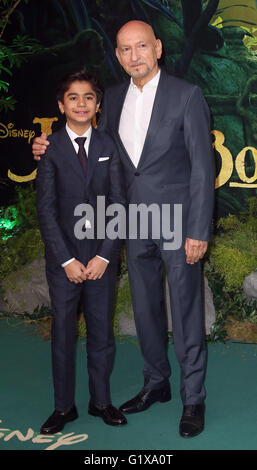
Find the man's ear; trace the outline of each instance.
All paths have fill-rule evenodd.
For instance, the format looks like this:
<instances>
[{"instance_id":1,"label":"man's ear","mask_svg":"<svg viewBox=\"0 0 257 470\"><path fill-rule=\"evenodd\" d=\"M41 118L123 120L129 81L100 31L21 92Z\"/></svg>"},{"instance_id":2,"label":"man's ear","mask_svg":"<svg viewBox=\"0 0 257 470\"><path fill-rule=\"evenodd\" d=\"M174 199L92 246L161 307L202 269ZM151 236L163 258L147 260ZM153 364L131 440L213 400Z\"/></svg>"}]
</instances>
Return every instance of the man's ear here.
<instances>
[{"instance_id":1,"label":"man's ear","mask_svg":"<svg viewBox=\"0 0 257 470\"><path fill-rule=\"evenodd\" d=\"M62 102L58 100L58 103L59 109L62 115L63 113L64 115L64 106Z\"/></svg>"},{"instance_id":2,"label":"man's ear","mask_svg":"<svg viewBox=\"0 0 257 470\"><path fill-rule=\"evenodd\" d=\"M157 58L158 59L160 59L162 54L162 43L160 39L157 39L156 42L155 47Z\"/></svg>"},{"instance_id":3,"label":"man's ear","mask_svg":"<svg viewBox=\"0 0 257 470\"><path fill-rule=\"evenodd\" d=\"M117 47L115 50L116 56L120 64L121 64L119 51Z\"/></svg>"}]
</instances>

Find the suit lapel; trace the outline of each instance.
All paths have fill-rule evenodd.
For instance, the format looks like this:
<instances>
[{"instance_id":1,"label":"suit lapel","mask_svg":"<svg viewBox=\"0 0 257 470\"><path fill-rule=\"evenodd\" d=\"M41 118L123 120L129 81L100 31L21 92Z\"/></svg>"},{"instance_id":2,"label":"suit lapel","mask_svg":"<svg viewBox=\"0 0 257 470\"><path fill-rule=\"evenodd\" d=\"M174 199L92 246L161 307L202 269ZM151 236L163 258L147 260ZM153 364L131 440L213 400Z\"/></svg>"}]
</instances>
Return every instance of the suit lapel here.
<instances>
[{"instance_id":1,"label":"suit lapel","mask_svg":"<svg viewBox=\"0 0 257 470\"><path fill-rule=\"evenodd\" d=\"M100 139L98 133L93 127L92 132L88 153L88 163L86 179L86 185L88 186L92 178L95 167L98 160L99 155L101 155L102 148L103 146L102 139Z\"/></svg>"},{"instance_id":2,"label":"suit lapel","mask_svg":"<svg viewBox=\"0 0 257 470\"><path fill-rule=\"evenodd\" d=\"M161 122L166 112L166 105L167 103L166 98L168 91L167 75L165 71L161 70L161 73L156 93L149 125L144 144L138 165L138 168L142 166L146 157L149 155L149 150L151 147L151 142L155 139L159 129L161 125Z\"/></svg>"},{"instance_id":3,"label":"suit lapel","mask_svg":"<svg viewBox=\"0 0 257 470\"><path fill-rule=\"evenodd\" d=\"M64 126L59 132L59 138L57 144L58 145L60 149L60 153L64 156L72 168L75 173L79 176L83 183L84 185L85 183L85 177L82 168L75 150L70 138L67 133L67 132Z\"/></svg>"}]
</instances>

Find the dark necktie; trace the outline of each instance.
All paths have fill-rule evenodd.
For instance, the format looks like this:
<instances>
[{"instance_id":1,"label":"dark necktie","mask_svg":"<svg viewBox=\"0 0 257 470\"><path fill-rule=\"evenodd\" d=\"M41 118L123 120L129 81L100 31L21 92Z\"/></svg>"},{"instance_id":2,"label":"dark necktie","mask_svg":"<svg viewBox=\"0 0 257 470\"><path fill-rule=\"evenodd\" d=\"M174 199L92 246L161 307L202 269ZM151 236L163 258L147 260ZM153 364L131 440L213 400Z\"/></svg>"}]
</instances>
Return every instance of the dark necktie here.
<instances>
[{"instance_id":1,"label":"dark necktie","mask_svg":"<svg viewBox=\"0 0 257 470\"><path fill-rule=\"evenodd\" d=\"M85 137L77 137L76 139L75 137L75 142L79 145L78 156L80 162L83 169L85 175L86 175L87 167L87 157L84 145L87 138Z\"/></svg>"}]
</instances>

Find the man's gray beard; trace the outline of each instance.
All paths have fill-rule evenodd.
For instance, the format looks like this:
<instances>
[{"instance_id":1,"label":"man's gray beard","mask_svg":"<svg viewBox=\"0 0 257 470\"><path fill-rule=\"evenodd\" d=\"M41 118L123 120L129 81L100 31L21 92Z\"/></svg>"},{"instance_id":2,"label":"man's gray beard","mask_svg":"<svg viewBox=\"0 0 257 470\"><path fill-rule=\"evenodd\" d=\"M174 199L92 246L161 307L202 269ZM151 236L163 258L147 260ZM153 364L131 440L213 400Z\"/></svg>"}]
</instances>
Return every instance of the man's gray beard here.
<instances>
[{"instance_id":1,"label":"man's gray beard","mask_svg":"<svg viewBox=\"0 0 257 470\"><path fill-rule=\"evenodd\" d=\"M132 73L134 74L132 75L133 74L129 75L133 78L137 79L144 78L149 74L150 70L147 68L148 69L144 72L139 72L136 74Z\"/></svg>"}]
</instances>

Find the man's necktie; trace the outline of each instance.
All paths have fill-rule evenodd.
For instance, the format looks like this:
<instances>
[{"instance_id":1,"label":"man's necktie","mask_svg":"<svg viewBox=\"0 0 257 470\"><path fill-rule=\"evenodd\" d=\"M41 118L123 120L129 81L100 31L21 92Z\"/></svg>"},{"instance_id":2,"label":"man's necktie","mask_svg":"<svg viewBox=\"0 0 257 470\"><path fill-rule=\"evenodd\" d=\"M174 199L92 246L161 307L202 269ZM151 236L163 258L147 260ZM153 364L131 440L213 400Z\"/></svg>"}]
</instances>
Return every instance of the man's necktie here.
<instances>
[{"instance_id":1,"label":"man's necktie","mask_svg":"<svg viewBox=\"0 0 257 470\"><path fill-rule=\"evenodd\" d=\"M83 169L85 175L86 175L87 167L88 160L87 157L84 145L86 140L86 137L77 137L76 139L75 137L75 142L79 145L78 156L80 162Z\"/></svg>"}]
</instances>

